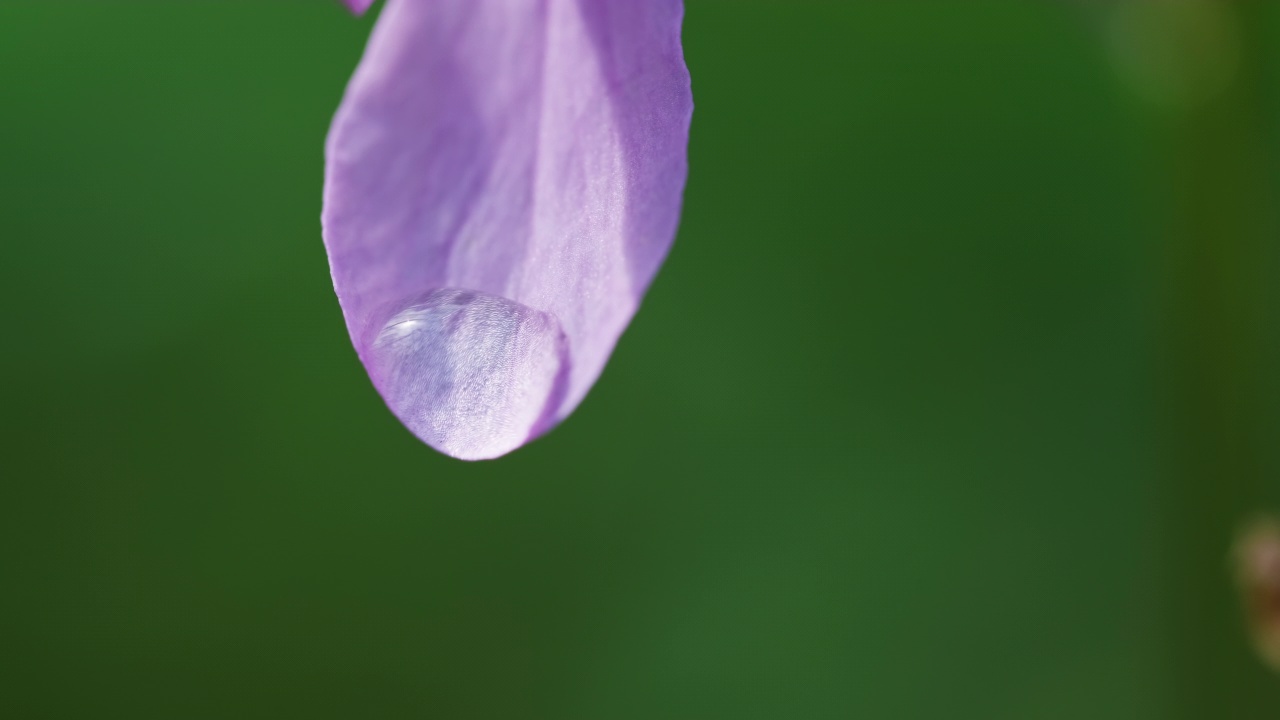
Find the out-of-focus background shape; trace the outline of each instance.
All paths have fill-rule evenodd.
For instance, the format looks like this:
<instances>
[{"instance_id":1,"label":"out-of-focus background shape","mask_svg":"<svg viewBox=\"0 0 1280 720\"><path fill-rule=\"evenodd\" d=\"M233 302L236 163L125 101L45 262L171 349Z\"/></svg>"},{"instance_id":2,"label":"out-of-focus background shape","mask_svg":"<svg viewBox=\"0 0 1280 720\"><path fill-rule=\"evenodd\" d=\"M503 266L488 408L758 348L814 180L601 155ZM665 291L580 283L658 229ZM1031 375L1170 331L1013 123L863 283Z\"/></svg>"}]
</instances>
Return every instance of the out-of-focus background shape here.
<instances>
[{"instance_id":1,"label":"out-of-focus background shape","mask_svg":"<svg viewBox=\"0 0 1280 720\"><path fill-rule=\"evenodd\" d=\"M500 461L468 465L437 455L399 426L370 387L344 332L319 235L323 135L375 17L355 20L331 2L0 2L0 439L0 716L12 718L868 718L1064 719L1276 718L1280 681L1254 654L1228 554L1238 524L1280 503L1280 4L1268 3L862 2L689 1L684 37L697 100L685 216L674 251L601 381L575 415L551 435Z\"/></svg>"}]
</instances>

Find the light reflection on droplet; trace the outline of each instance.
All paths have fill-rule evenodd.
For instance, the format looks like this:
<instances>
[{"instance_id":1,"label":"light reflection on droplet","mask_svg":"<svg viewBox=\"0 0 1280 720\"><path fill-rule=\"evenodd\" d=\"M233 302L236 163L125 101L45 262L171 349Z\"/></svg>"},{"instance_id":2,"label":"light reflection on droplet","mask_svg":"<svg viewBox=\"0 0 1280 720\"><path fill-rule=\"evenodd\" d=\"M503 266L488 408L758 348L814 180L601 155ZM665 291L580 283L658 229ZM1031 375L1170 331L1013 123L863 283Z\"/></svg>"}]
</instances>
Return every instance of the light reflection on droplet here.
<instances>
[{"instance_id":1,"label":"light reflection on droplet","mask_svg":"<svg viewBox=\"0 0 1280 720\"><path fill-rule=\"evenodd\" d=\"M474 291L446 288L432 291L407 302L387 320L368 346L367 360L373 381L396 416L416 435L435 448L460 459L475 460L498 457L520 446L537 430L545 412L559 395L566 350L566 339L555 317L501 297Z\"/></svg>"}]
</instances>

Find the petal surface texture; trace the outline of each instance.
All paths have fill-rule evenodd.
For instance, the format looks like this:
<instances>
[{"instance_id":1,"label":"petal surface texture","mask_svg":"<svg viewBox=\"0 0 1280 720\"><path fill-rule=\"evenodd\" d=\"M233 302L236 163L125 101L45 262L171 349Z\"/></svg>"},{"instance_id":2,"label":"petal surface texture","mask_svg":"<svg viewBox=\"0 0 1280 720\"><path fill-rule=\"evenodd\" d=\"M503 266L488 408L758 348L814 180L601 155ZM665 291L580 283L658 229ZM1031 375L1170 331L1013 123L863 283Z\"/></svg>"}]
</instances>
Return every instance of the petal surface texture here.
<instances>
[{"instance_id":1,"label":"petal surface texture","mask_svg":"<svg viewBox=\"0 0 1280 720\"><path fill-rule=\"evenodd\" d=\"M323 228L333 279L353 343L374 384L396 416L417 436L443 453L464 459L485 459L505 454L553 427L577 406L596 380L673 242L685 180L692 97L680 43L682 0L387 0L328 137Z\"/></svg>"}]
</instances>

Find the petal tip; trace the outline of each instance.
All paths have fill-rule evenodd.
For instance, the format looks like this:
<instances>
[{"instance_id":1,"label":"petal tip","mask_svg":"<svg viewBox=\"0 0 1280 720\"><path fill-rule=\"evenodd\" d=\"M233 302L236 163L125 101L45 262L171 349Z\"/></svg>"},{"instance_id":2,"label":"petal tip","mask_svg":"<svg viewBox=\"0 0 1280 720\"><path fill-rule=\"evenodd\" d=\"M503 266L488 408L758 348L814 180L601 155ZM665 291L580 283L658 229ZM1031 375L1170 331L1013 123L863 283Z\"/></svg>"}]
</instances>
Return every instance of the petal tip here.
<instances>
[{"instance_id":1,"label":"petal tip","mask_svg":"<svg viewBox=\"0 0 1280 720\"><path fill-rule=\"evenodd\" d=\"M439 451L462 460L492 459L513 451L541 433L549 410L557 409L563 396L564 371L567 365L567 341L555 317L506 299L478 291L444 288L414 298L393 314L366 346L364 357L372 379L393 412L415 435Z\"/></svg>"}]
</instances>

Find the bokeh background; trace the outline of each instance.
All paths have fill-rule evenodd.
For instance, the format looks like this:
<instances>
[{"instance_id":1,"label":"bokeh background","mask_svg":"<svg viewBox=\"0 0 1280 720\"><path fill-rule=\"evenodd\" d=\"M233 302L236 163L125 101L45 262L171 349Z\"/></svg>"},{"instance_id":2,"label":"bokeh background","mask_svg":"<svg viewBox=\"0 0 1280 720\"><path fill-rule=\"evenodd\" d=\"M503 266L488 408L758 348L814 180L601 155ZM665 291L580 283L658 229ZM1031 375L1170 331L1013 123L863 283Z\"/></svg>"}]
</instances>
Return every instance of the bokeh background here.
<instances>
[{"instance_id":1,"label":"bokeh background","mask_svg":"<svg viewBox=\"0 0 1280 720\"><path fill-rule=\"evenodd\" d=\"M1236 526L1280 498L1277 180L1280 176L1280 5L1274 3L860 2L688 0L684 40L697 100L685 216L674 251L602 379L576 414L551 435L499 461L468 465L435 454L399 426L372 390L346 338L319 235L323 135L377 13L355 21L333 1L208 2L3 0L0 4L0 423L0 716L11 718L1125 718L1276 718L1280 679L1253 655L1227 557Z\"/></svg>"}]
</instances>

